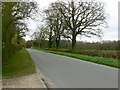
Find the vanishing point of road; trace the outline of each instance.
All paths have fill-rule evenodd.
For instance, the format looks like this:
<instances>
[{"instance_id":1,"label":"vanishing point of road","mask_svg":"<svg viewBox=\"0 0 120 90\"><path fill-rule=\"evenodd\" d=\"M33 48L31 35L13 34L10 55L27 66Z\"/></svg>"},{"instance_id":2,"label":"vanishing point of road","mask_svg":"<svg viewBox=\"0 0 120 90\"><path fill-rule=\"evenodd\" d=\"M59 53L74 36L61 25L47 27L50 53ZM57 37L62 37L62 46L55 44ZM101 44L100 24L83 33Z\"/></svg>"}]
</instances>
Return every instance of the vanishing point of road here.
<instances>
[{"instance_id":1,"label":"vanishing point of road","mask_svg":"<svg viewBox=\"0 0 120 90\"><path fill-rule=\"evenodd\" d=\"M119 69L106 66L93 63L76 59L64 56L48 53L36 50L31 49L27 49L31 56L33 60L42 73L52 81L53 85L49 86L52 88L118 88L118 70Z\"/></svg>"}]
</instances>

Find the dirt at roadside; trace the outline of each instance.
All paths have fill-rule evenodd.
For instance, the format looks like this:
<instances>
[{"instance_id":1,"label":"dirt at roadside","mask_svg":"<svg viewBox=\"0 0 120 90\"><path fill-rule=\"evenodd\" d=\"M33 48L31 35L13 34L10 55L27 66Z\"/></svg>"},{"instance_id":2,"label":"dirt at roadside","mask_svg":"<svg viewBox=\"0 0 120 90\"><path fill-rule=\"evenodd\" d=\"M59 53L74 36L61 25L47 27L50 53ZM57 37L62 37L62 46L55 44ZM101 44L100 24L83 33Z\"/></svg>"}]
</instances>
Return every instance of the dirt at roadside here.
<instances>
[{"instance_id":1,"label":"dirt at roadside","mask_svg":"<svg viewBox=\"0 0 120 90\"><path fill-rule=\"evenodd\" d=\"M3 79L2 82L2 88L46 88L46 87L42 80L41 79L42 76L40 75L38 71L36 73L29 75L18 77L16 77L8 79Z\"/></svg>"}]
</instances>

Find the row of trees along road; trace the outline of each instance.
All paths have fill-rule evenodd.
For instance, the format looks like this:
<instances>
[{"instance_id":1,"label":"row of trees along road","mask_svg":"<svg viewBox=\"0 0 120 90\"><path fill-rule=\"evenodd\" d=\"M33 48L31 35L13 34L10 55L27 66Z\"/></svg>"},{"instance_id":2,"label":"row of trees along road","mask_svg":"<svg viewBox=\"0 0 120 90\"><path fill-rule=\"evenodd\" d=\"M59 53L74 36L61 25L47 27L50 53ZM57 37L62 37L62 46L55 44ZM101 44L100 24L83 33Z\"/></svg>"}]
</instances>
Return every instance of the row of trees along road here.
<instances>
[{"instance_id":1,"label":"row of trees along road","mask_svg":"<svg viewBox=\"0 0 120 90\"><path fill-rule=\"evenodd\" d=\"M51 48L54 41L56 45L55 46L57 49L59 46L61 38L62 39L70 39L72 42L72 49L74 49L76 45L76 38L79 34L81 36L83 35L87 37L95 36L100 37L102 36L102 29L107 26L106 21L106 15L104 9L104 3L100 2L90 1L80 1L72 0L67 2L63 1L60 1L52 3L50 5L47 9L43 10L44 16L45 16L44 19L45 23L44 28L45 28L45 32L48 31L46 32L48 33L44 33L44 36L48 37L49 41L49 48ZM39 37L35 39L38 40L41 34L37 35L33 34L34 36L38 36ZM40 29L39 32L39 33L44 31Z\"/></svg>"},{"instance_id":2,"label":"row of trees along road","mask_svg":"<svg viewBox=\"0 0 120 90\"><path fill-rule=\"evenodd\" d=\"M19 50L25 45L25 40L21 37L25 36L26 31L28 31L27 24L25 22L26 19L32 18L32 14L33 16L37 11L37 3L33 2L32 2L26 1L28 2L2 2L1 7L2 5L2 58L3 64L6 64L9 59L13 54Z\"/></svg>"}]
</instances>

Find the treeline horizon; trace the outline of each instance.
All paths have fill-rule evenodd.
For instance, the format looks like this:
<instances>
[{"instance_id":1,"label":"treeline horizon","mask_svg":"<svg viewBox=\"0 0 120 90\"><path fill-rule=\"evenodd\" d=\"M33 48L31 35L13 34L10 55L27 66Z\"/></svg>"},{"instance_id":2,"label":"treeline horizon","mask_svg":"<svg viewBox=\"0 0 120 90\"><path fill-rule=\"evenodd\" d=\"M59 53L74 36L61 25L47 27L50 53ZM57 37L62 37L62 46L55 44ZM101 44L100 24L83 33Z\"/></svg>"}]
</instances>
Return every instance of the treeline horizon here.
<instances>
[{"instance_id":1,"label":"treeline horizon","mask_svg":"<svg viewBox=\"0 0 120 90\"><path fill-rule=\"evenodd\" d=\"M42 41L42 42L38 40L29 40L28 42L27 40L26 47L27 48L39 49L48 50L62 52L67 52L72 54L73 53L91 56L95 57L93 56L95 56L107 58L112 58L118 60L120 59L120 49L119 44L120 46L120 41L111 41L95 42L89 42L77 41L76 44L76 48L75 46L74 51L71 46L72 46L72 42L67 40L61 40L60 43L59 48L56 48L55 44L56 45L55 41L51 42L53 43L51 48L49 48L49 41L47 40Z\"/></svg>"},{"instance_id":2,"label":"treeline horizon","mask_svg":"<svg viewBox=\"0 0 120 90\"><path fill-rule=\"evenodd\" d=\"M108 40L104 40L102 41L98 41L94 42L93 40L93 42L85 41L76 41L76 45L75 49L91 50L120 50L119 44L120 46L120 40L112 40L114 41ZM49 40L39 41L41 40L28 40L26 44L27 49L28 48L32 47L45 48L49 48ZM61 40L60 42L59 49L62 49L60 48L65 49L72 49L71 46L72 46L72 42L69 40ZM56 45L54 41L53 40L53 44L51 48L55 49L56 48L55 44Z\"/></svg>"}]
</instances>

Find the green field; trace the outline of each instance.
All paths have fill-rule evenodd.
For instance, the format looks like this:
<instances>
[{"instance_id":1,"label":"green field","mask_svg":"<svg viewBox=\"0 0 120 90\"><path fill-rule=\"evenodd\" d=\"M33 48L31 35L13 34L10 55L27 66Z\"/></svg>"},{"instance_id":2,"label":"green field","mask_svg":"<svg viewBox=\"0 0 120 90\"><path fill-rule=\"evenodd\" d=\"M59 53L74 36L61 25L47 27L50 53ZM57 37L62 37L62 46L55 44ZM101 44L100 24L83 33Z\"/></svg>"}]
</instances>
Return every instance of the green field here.
<instances>
[{"instance_id":1,"label":"green field","mask_svg":"<svg viewBox=\"0 0 120 90\"><path fill-rule=\"evenodd\" d=\"M29 54L26 49L22 49L16 53L11 57L13 58L10 58L8 62L6 63L8 64L3 65L2 68L2 72L3 78L7 78L17 76L19 76L31 74L35 72L35 66Z\"/></svg>"},{"instance_id":2,"label":"green field","mask_svg":"<svg viewBox=\"0 0 120 90\"><path fill-rule=\"evenodd\" d=\"M93 56L84 55L80 54L67 52L59 51L55 50L57 51L51 50L47 50L43 49L45 50L41 49L35 48L34 49L40 50L51 53L62 55L75 58L82 60L83 60L96 63L105 65L113 67L120 68L120 64L117 63L120 63L120 61L116 59L108 58L101 57Z\"/></svg>"}]
</instances>

